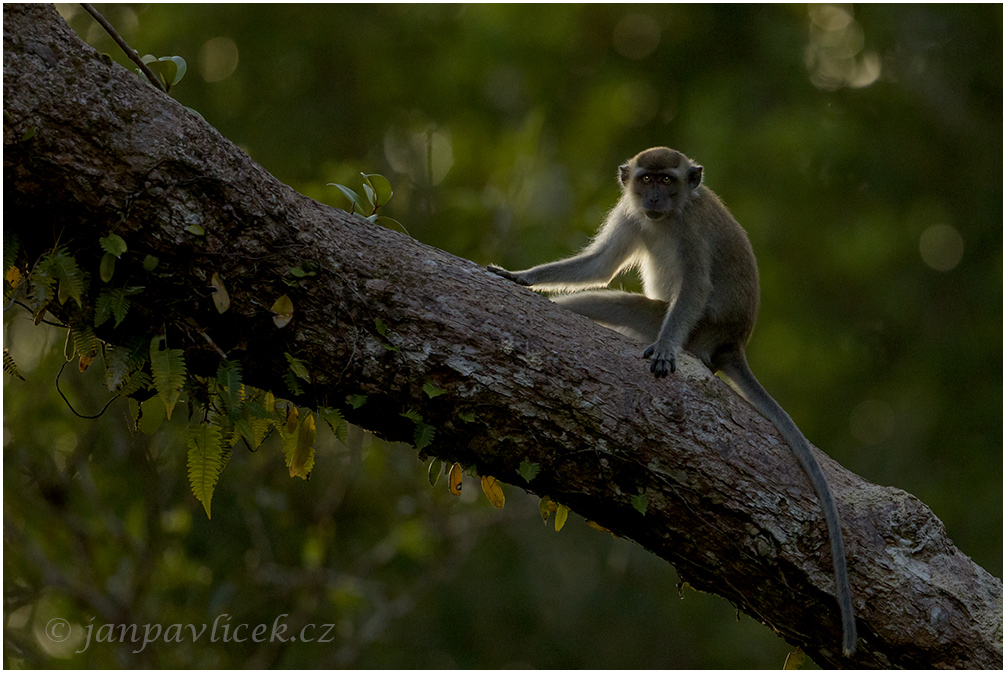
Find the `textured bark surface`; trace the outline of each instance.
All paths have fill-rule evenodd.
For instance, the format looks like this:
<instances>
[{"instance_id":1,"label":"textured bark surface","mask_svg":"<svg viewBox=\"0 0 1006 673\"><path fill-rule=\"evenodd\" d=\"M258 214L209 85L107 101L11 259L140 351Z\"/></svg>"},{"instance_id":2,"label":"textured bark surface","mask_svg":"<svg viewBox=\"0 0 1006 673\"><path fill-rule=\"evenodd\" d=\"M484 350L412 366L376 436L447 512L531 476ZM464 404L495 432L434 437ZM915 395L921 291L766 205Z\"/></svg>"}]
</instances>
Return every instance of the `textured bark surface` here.
<instances>
[{"instance_id":1,"label":"textured bark surface","mask_svg":"<svg viewBox=\"0 0 1006 673\"><path fill-rule=\"evenodd\" d=\"M924 504L901 490L870 484L819 453L843 517L860 638L855 659L843 659L825 524L810 484L777 433L726 386L688 356L671 379L655 381L640 358L641 346L569 312L464 260L310 200L280 183L202 120L134 74L104 60L74 35L51 6L4 6L4 237L16 233L30 257L46 251L58 235L82 265L95 270L101 255L97 239L114 230L128 242L130 253L115 270L147 288L118 330L101 334L112 343L167 332L171 347L183 349L192 374L212 375L220 361L217 347L242 363L248 384L284 391L285 351L307 362L313 382L299 404L339 406L351 421L388 439L411 441L414 425L399 413L414 408L438 431L429 452L553 499L668 560L693 587L723 596L803 649L822 666L1002 668L1002 584L953 546L940 522ZM208 280L214 272L224 279L231 299L231 310L219 316L213 308ZM294 320L282 330L273 326L270 305L284 293L295 302ZM290 288L288 271L307 262L317 264L319 275ZM523 459L541 464L540 474L528 485L516 472ZM152 275L139 266L146 253L162 260ZM421 391L427 381L447 392L431 399ZM346 406L347 395L368 395L359 410ZM645 516L632 507L632 497L646 494ZM206 230L201 237L186 230L194 223Z\"/></svg>"}]
</instances>

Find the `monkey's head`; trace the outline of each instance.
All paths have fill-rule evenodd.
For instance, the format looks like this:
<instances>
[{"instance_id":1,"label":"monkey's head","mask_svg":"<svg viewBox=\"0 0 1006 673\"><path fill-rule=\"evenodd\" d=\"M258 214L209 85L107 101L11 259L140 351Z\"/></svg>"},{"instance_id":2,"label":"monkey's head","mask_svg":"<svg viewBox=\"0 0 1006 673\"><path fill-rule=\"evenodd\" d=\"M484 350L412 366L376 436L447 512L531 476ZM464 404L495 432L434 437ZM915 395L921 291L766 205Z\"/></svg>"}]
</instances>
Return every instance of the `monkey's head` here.
<instances>
[{"instance_id":1,"label":"monkey's head","mask_svg":"<svg viewBox=\"0 0 1006 673\"><path fill-rule=\"evenodd\" d=\"M630 203L648 219L659 220L682 211L701 183L703 168L678 151L664 147L648 148L619 167L619 181L624 194L629 197Z\"/></svg>"}]
</instances>

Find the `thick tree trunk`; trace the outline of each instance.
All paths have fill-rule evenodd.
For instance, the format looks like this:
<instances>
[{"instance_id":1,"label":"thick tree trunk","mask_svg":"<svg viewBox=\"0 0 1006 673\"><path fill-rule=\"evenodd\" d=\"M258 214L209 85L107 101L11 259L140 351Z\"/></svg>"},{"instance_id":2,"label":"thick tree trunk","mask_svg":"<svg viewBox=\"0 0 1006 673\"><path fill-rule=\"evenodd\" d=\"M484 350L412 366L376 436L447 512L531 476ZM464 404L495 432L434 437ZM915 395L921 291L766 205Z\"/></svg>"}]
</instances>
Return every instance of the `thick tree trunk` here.
<instances>
[{"instance_id":1,"label":"thick tree trunk","mask_svg":"<svg viewBox=\"0 0 1006 673\"><path fill-rule=\"evenodd\" d=\"M826 529L813 489L773 427L687 355L676 375L658 382L647 373L640 346L488 273L480 266L310 200L278 182L209 125L132 73L108 62L73 34L51 6L4 6L4 237L16 234L30 258L50 249L57 237L93 270L99 265L98 239L113 231L127 240L129 251L115 272L146 288L122 325L101 335L113 343L166 332L172 348L183 348L192 374L213 375L223 352L242 363L248 384L283 392L287 352L307 362L313 380L298 404L338 406L352 422L390 439L412 441L414 424L399 414L413 408L437 431L429 452L553 499L668 560L692 586L723 596L803 649L822 666L1002 668L1002 584L954 547L930 509L905 492L868 483L819 453L843 517L860 639L854 660L843 659ZM294 301L294 319L282 329L274 326L269 308L284 293ZM209 283L217 272L231 295L230 311L214 311ZM316 264L318 275L289 286L291 268ZM516 471L524 459L542 466L529 484ZM140 266L148 253L161 259L153 273ZM447 392L432 399L421 390L428 382ZM368 396L357 410L345 402L350 395ZM645 516L632 505L646 495Z\"/></svg>"}]
</instances>

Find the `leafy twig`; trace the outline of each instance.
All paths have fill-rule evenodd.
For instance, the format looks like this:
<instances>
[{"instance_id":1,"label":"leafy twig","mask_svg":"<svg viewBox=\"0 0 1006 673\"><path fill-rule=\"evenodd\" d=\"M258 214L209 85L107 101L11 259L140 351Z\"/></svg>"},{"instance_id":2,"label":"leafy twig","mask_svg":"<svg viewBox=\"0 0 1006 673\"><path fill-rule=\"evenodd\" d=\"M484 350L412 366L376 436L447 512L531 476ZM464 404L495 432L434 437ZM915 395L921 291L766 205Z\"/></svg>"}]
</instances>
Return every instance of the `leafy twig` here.
<instances>
[{"instance_id":1,"label":"leafy twig","mask_svg":"<svg viewBox=\"0 0 1006 673\"><path fill-rule=\"evenodd\" d=\"M121 48L130 59L135 62L147 78L161 91L167 93L166 87L147 65L141 60L137 52L133 50L104 17L89 3L81 3L81 5L106 31Z\"/></svg>"}]
</instances>

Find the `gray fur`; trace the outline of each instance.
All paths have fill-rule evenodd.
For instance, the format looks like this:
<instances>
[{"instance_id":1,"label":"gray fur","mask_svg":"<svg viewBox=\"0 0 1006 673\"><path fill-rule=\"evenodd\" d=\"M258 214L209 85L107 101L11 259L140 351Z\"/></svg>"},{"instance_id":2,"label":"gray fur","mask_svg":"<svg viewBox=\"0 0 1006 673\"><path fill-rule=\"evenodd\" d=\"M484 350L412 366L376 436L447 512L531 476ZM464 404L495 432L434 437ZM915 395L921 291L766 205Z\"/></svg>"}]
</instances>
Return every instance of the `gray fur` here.
<instances>
[{"instance_id":1,"label":"gray fur","mask_svg":"<svg viewBox=\"0 0 1006 673\"><path fill-rule=\"evenodd\" d=\"M746 362L745 346L753 330L760 301L757 262L746 233L715 194L701 183L702 168L680 152L663 147L647 149L618 168L623 194L591 243L575 256L513 273L492 265L488 269L517 283L541 290L573 293L555 297L556 302L597 322L649 344L643 355L651 360L650 371L659 378L675 371L675 357L682 347L697 357L713 372L721 371L751 404L779 430L813 484L825 516L829 534L843 628L843 652L850 657L856 649L856 628L839 513L823 472L800 429L759 383ZM606 290L581 291L606 287L615 276L628 268L636 268L642 277L643 294Z\"/></svg>"}]
</instances>

